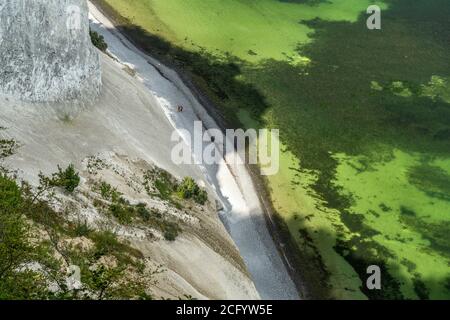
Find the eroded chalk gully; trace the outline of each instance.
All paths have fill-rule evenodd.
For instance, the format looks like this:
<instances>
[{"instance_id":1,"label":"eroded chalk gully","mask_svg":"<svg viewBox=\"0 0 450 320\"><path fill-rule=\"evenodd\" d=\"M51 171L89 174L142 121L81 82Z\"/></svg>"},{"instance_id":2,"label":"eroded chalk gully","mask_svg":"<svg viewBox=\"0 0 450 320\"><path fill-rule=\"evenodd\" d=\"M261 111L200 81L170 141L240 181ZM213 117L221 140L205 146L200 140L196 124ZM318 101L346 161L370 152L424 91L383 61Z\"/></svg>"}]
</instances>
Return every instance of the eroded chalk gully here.
<instances>
[{"instance_id":1,"label":"eroded chalk gully","mask_svg":"<svg viewBox=\"0 0 450 320\"><path fill-rule=\"evenodd\" d=\"M261 204L247 168L243 165L228 166L224 161L217 165L200 165L210 186L216 193L224 208L221 213L221 218L242 256L262 299L299 299L299 295L268 229ZM205 128L218 128L218 126L181 80L177 73L141 51L126 39L113 25L93 4L89 2L90 19L91 29L103 35L108 45L108 53L119 61L135 70L137 76L155 98L170 122L184 139L188 139L186 132L194 133L194 121L202 121ZM176 112L177 105L184 105L184 111L180 113ZM234 155L227 154L227 158Z\"/></svg>"}]
</instances>

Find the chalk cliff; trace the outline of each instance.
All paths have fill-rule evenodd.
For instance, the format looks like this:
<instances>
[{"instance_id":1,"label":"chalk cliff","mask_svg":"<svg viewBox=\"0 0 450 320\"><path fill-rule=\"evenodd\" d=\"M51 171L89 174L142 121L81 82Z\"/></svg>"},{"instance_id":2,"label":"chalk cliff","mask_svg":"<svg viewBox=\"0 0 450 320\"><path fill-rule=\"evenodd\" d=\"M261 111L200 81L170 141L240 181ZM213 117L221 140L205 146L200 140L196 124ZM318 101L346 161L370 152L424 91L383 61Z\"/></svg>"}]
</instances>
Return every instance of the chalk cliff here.
<instances>
[{"instance_id":1,"label":"chalk cliff","mask_svg":"<svg viewBox=\"0 0 450 320\"><path fill-rule=\"evenodd\" d=\"M7 95L18 99L36 102L87 101L98 95L101 85L101 74L99 56L91 43L89 35L88 8L85 0L0 0L0 49L1 53L0 68L0 94Z\"/></svg>"}]
</instances>

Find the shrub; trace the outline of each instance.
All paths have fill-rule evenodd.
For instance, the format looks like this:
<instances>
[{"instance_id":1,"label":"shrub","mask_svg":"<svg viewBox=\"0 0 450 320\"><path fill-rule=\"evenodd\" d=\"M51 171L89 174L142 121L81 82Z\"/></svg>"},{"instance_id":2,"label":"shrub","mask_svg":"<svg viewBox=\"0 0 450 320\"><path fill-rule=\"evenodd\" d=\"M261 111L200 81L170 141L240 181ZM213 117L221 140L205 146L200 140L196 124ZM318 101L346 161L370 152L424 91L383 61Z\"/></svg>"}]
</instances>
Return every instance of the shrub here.
<instances>
[{"instance_id":1,"label":"shrub","mask_svg":"<svg viewBox=\"0 0 450 320\"><path fill-rule=\"evenodd\" d=\"M22 198L20 189L14 180L10 179L6 176L0 173L0 212L4 213L8 213L16 210L20 205L22 201Z\"/></svg>"},{"instance_id":2,"label":"shrub","mask_svg":"<svg viewBox=\"0 0 450 320\"><path fill-rule=\"evenodd\" d=\"M189 199L193 197L194 193L198 190L198 186L195 181L191 178L190 177L186 177L179 186L178 189L178 193L182 199Z\"/></svg>"},{"instance_id":3,"label":"shrub","mask_svg":"<svg viewBox=\"0 0 450 320\"><path fill-rule=\"evenodd\" d=\"M80 237L88 237L92 231L89 227L87 223L87 221L82 221L84 222L78 221L74 227L74 232L75 236Z\"/></svg>"},{"instance_id":4,"label":"shrub","mask_svg":"<svg viewBox=\"0 0 450 320\"><path fill-rule=\"evenodd\" d=\"M157 196L164 200L170 200L173 193L177 191L177 182L175 178L171 174L164 170L158 168L154 168L147 171L144 176L145 180L145 186L148 193L152 196ZM157 190L152 191L153 188Z\"/></svg>"},{"instance_id":5,"label":"shrub","mask_svg":"<svg viewBox=\"0 0 450 320\"><path fill-rule=\"evenodd\" d=\"M1 139L0 142L0 159L2 159L10 156L13 155L18 146L17 142L15 140L7 139Z\"/></svg>"},{"instance_id":6,"label":"shrub","mask_svg":"<svg viewBox=\"0 0 450 320\"><path fill-rule=\"evenodd\" d=\"M107 52L106 51L108 47L107 43L105 41L103 36L94 31L90 30L90 34L91 40L93 45L103 52Z\"/></svg>"},{"instance_id":7,"label":"shrub","mask_svg":"<svg viewBox=\"0 0 450 320\"><path fill-rule=\"evenodd\" d=\"M39 274L33 271L24 269L23 266L37 261L41 262L41 251L37 250L37 246L32 243L29 239L30 235L30 228L26 221L23 211L23 206L25 203L21 189L13 179L4 174L0 174L0 300L11 300L40 299L44 298L47 292L45 282Z\"/></svg>"},{"instance_id":8,"label":"shrub","mask_svg":"<svg viewBox=\"0 0 450 320\"><path fill-rule=\"evenodd\" d=\"M159 230L163 233L165 239L169 241L174 241L182 230L177 223L168 220L157 210L153 209L149 210L144 203L140 203L134 207L135 210L140 218L148 225Z\"/></svg>"},{"instance_id":9,"label":"shrub","mask_svg":"<svg viewBox=\"0 0 450 320\"><path fill-rule=\"evenodd\" d=\"M178 187L178 193L181 198L186 199L192 199L196 202L202 205L206 203L208 197L206 191L201 189L195 181L190 177L185 177L181 183Z\"/></svg>"},{"instance_id":10,"label":"shrub","mask_svg":"<svg viewBox=\"0 0 450 320\"><path fill-rule=\"evenodd\" d=\"M118 202L120 198L121 194L117 191L117 189L113 187L109 184L105 182L101 182L98 188L103 199L105 200L109 200L113 202Z\"/></svg>"},{"instance_id":11,"label":"shrub","mask_svg":"<svg viewBox=\"0 0 450 320\"><path fill-rule=\"evenodd\" d=\"M164 238L168 241L175 241L181 230L180 229L177 224L168 222L165 222L164 226L163 227L164 231L163 232Z\"/></svg>"},{"instance_id":12,"label":"shrub","mask_svg":"<svg viewBox=\"0 0 450 320\"><path fill-rule=\"evenodd\" d=\"M177 236L178 236L178 232L173 230L169 230L164 232L164 238L168 241L175 241Z\"/></svg>"},{"instance_id":13,"label":"shrub","mask_svg":"<svg viewBox=\"0 0 450 320\"><path fill-rule=\"evenodd\" d=\"M206 191L201 189L200 189L198 193L194 194L194 196L193 198L196 203L203 205L207 202L208 198L208 195Z\"/></svg>"},{"instance_id":14,"label":"shrub","mask_svg":"<svg viewBox=\"0 0 450 320\"><path fill-rule=\"evenodd\" d=\"M111 255L115 256L120 262L126 263L133 264L133 260L131 257L142 259L143 257L142 253L138 250L133 248L127 244L120 241L117 236L113 232L109 231L102 231L100 232L95 232L91 233L90 238L94 241L95 245L95 257L98 258L102 256Z\"/></svg>"},{"instance_id":15,"label":"shrub","mask_svg":"<svg viewBox=\"0 0 450 320\"><path fill-rule=\"evenodd\" d=\"M96 253L99 256L107 255L112 254L119 252L122 246L117 237L113 232L109 231L104 231L100 232L96 232L92 234L92 238L95 243Z\"/></svg>"},{"instance_id":16,"label":"shrub","mask_svg":"<svg viewBox=\"0 0 450 320\"><path fill-rule=\"evenodd\" d=\"M151 217L151 212L147 209L145 204L141 203L136 206L136 208L137 212L140 218L144 221L149 221Z\"/></svg>"},{"instance_id":17,"label":"shrub","mask_svg":"<svg viewBox=\"0 0 450 320\"><path fill-rule=\"evenodd\" d=\"M133 208L119 203L114 203L110 206L109 210L112 215L117 219L119 223L124 224L131 224L133 220L134 213L135 213Z\"/></svg>"},{"instance_id":18,"label":"shrub","mask_svg":"<svg viewBox=\"0 0 450 320\"><path fill-rule=\"evenodd\" d=\"M66 191L71 192L72 192L79 186L80 180L79 174L76 171L73 165L71 163L64 171L59 165L58 168L58 172L54 174L51 182L52 186L63 187Z\"/></svg>"},{"instance_id":19,"label":"shrub","mask_svg":"<svg viewBox=\"0 0 450 320\"><path fill-rule=\"evenodd\" d=\"M100 265L95 269L91 270L88 274L87 283L91 290L97 293L97 300L109 299L114 297L114 293L115 289L112 284L119 282L124 276L125 268L123 267L119 267L109 268L104 265Z\"/></svg>"}]
</instances>

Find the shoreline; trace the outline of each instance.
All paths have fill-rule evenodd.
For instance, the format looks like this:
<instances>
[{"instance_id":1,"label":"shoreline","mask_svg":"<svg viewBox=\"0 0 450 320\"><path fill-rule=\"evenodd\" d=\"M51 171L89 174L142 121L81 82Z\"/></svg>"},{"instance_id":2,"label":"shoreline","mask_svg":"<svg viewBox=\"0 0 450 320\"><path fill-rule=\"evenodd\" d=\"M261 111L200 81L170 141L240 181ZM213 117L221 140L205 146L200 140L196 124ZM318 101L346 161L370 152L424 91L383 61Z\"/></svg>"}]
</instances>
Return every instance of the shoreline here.
<instances>
[{"instance_id":1,"label":"shoreline","mask_svg":"<svg viewBox=\"0 0 450 320\"><path fill-rule=\"evenodd\" d=\"M163 60L164 65L155 59L148 51L143 49L125 33L119 28L114 30L122 36L145 55L155 61L146 61L156 69L161 76L170 81L182 91L165 73L168 69L173 72L178 76L182 83L187 88L194 99L198 100L198 103L191 102L204 109L195 113L205 124L206 127L218 127L223 131L226 126L226 123L207 96L205 96L179 68ZM297 293L301 298L305 298L305 282L303 278L298 275L302 274L292 267L292 255L284 249L286 245L284 241L278 240L283 238L280 234L281 230L278 229L274 220L273 213L267 208L267 204L262 201L262 196L260 192L262 180L251 167L245 165L245 170L248 175L253 186L257 191L256 193L263 212L264 223L279 254L281 260L295 285ZM108 19L115 28L117 23L114 18L111 19L104 11L102 7L99 8L97 1L92 1L95 8ZM227 168L232 172L232 168ZM239 185L241 181L236 181ZM242 179L240 175L238 179Z\"/></svg>"}]
</instances>

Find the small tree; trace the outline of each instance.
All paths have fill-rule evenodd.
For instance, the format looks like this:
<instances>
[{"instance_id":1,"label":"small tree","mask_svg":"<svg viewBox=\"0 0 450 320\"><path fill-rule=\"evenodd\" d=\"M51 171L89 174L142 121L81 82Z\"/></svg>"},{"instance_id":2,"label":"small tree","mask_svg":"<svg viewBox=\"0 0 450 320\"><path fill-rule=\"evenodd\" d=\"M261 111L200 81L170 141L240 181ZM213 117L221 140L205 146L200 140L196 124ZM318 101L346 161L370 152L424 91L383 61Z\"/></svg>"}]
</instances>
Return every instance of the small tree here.
<instances>
[{"instance_id":1,"label":"small tree","mask_svg":"<svg viewBox=\"0 0 450 320\"><path fill-rule=\"evenodd\" d=\"M29 239L30 235L30 226L26 221L23 212L24 201L20 188L14 180L2 173L0 176L0 300L11 299L39 299L45 297L47 293L46 283L44 278L36 272L26 269L24 266L33 262L39 261L38 246L34 245Z\"/></svg>"},{"instance_id":2,"label":"small tree","mask_svg":"<svg viewBox=\"0 0 450 320\"><path fill-rule=\"evenodd\" d=\"M76 171L73 164L70 164L64 171L59 165L58 168L58 172L54 174L52 178L51 183L52 186L61 187L65 188L66 191L71 192L72 192L79 186L80 180L79 174Z\"/></svg>"}]
</instances>

